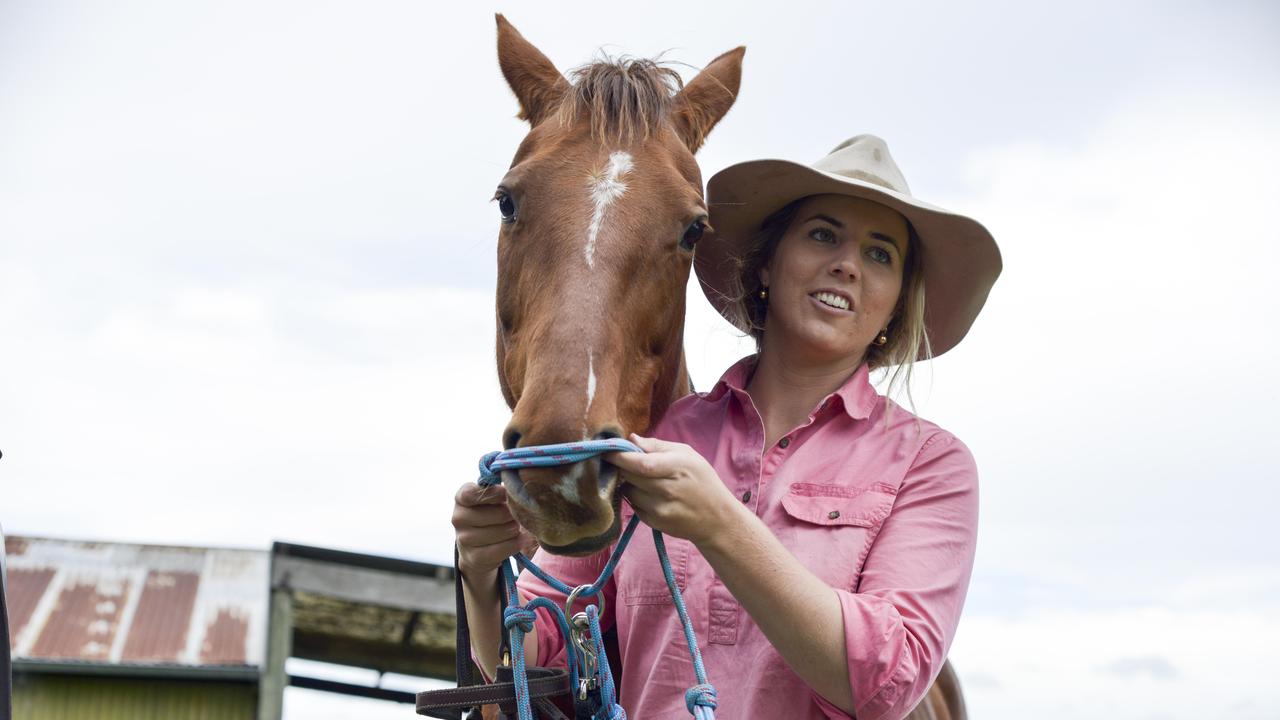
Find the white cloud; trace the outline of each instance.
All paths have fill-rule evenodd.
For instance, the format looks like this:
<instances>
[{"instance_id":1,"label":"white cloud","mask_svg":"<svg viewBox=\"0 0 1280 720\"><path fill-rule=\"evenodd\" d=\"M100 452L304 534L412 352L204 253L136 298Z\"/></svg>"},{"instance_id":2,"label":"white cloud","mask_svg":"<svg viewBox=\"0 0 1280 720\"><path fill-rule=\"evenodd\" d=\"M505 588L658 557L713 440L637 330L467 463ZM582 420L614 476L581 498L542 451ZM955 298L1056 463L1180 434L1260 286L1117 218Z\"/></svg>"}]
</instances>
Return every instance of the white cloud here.
<instances>
[{"instance_id":1,"label":"white cloud","mask_svg":"<svg viewBox=\"0 0 1280 720\"><path fill-rule=\"evenodd\" d=\"M1272 718L1280 700L1273 678L1273 649L1280 640L1280 622L1275 613L1222 607L1181 612L1161 605L1133 608L1088 610L1037 610L1022 618L966 617L950 655L960 676L970 714L976 717L1023 718L1031 707L1036 717L1048 720L1084 717L1193 719L1205 717Z\"/></svg>"},{"instance_id":2,"label":"white cloud","mask_svg":"<svg viewBox=\"0 0 1280 720\"><path fill-rule=\"evenodd\" d=\"M475 476L475 459L494 444L507 415L492 378L492 297L471 290L355 291L325 288L279 298L270 287L250 290L187 290L154 304L116 310L82 336L50 330L34 320L11 328L30 348L6 359L5 465L8 507L24 511L6 525L12 531L174 542L264 545L277 538L448 560L451 533L446 502L458 485ZM292 337L279 326L297 321L311 325L315 332ZM49 298L6 294L6 305L41 304Z\"/></svg>"}]
</instances>

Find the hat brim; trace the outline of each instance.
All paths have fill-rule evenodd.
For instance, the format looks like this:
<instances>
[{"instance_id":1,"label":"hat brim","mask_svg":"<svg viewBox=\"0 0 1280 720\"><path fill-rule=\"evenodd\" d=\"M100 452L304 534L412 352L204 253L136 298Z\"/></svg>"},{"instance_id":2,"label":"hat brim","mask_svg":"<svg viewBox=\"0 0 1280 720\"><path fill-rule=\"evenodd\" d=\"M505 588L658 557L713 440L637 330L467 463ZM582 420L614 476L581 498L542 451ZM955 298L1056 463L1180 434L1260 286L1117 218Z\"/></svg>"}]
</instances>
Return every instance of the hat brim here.
<instances>
[{"instance_id":1,"label":"hat brim","mask_svg":"<svg viewBox=\"0 0 1280 720\"><path fill-rule=\"evenodd\" d=\"M925 328L934 357L951 349L963 339L982 308L1002 267L1001 255L992 235L978 222L876 184L825 172L792 161L768 159L739 163L717 173L708 183L709 222L715 233L699 242L695 255L695 270L707 299L724 316L733 322L734 282L741 261L767 216L794 200L814 195L837 194L871 200L898 211L913 225L923 247L923 272L926 290Z\"/></svg>"}]
</instances>

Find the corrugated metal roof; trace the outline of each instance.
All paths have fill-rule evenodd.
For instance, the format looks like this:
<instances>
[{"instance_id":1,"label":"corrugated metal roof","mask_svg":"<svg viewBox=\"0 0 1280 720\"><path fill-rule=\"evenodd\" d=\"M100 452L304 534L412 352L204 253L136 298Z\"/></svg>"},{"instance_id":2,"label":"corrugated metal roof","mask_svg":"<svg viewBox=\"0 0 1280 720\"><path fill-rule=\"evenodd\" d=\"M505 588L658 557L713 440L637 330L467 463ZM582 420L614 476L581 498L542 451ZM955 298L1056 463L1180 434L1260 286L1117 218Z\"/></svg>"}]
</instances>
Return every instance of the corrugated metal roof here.
<instances>
[{"instance_id":1,"label":"corrugated metal roof","mask_svg":"<svg viewBox=\"0 0 1280 720\"><path fill-rule=\"evenodd\" d=\"M12 536L6 538L12 649L16 660L50 660L102 664L182 666L195 668L210 666L261 666L264 659L267 627L270 553L263 551L199 548L91 542Z\"/></svg>"}]
</instances>

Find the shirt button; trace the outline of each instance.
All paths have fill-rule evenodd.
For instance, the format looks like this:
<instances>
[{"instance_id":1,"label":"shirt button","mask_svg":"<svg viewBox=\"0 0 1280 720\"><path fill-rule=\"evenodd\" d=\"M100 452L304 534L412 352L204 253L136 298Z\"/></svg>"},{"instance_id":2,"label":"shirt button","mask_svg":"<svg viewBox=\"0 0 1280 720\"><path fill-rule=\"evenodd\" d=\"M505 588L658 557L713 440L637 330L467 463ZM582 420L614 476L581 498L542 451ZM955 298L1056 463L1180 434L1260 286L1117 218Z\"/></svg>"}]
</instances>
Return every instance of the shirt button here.
<instances>
[{"instance_id":1,"label":"shirt button","mask_svg":"<svg viewBox=\"0 0 1280 720\"><path fill-rule=\"evenodd\" d=\"M750 490L748 490L743 493L742 498L743 503L750 501L752 494Z\"/></svg>"},{"instance_id":2,"label":"shirt button","mask_svg":"<svg viewBox=\"0 0 1280 720\"><path fill-rule=\"evenodd\" d=\"M828 513L828 518L833 520L840 517L840 513L838 510L834 510Z\"/></svg>"},{"instance_id":3,"label":"shirt button","mask_svg":"<svg viewBox=\"0 0 1280 720\"><path fill-rule=\"evenodd\" d=\"M790 437L783 437L779 442L779 446L784 449L788 447L790 443Z\"/></svg>"}]
</instances>

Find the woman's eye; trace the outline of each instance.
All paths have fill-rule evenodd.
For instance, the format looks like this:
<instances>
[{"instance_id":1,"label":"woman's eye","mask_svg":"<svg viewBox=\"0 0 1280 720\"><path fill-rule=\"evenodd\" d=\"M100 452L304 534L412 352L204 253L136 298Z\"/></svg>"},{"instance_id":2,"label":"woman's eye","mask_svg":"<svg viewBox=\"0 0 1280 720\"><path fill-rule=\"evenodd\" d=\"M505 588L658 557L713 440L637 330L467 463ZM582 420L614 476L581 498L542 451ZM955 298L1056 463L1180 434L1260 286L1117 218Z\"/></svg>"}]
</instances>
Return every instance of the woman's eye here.
<instances>
[{"instance_id":1,"label":"woman's eye","mask_svg":"<svg viewBox=\"0 0 1280 720\"><path fill-rule=\"evenodd\" d=\"M830 243L835 241L835 234L830 229L823 227L818 227L810 231L809 236L817 241L825 243Z\"/></svg>"},{"instance_id":2,"label":"woman's eye","mask_svg":"<svg viewBox=\"0 0 1280 720\"><path fill-rule=\"evenodd\" d=\"M515 201L508 192L503 189L499 189L493 198L498 202L499 209L504 223L509 223L514 222L516 211Z\"/></svg>"},{"instance_id":3,"label":"woman's eye","mask_svg":"<svg viewBox=\"0 0 1280 720\"><path fill-rule=\"evenodd\" d=\"M680 241L680 247L686 250L692 250L696 244L702 237L706 229L705 220L699 219L690 225L686 230Z\"/></svg>"},{"instance_id":4,"label":"woman's eye","mask_svg":"<svg viewBox=\"0 0 1280 720\"><path fill-rule=\"evenodd\" d=\"M884 264L890 264L892 261L892 256L886 249L879 247L873 247L868 250L869 256L876 262Z\"/></svg>"}]
</instances>

